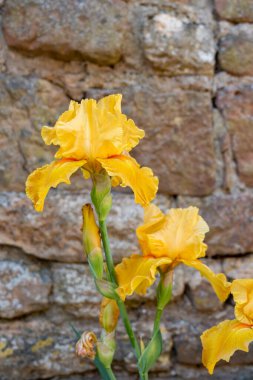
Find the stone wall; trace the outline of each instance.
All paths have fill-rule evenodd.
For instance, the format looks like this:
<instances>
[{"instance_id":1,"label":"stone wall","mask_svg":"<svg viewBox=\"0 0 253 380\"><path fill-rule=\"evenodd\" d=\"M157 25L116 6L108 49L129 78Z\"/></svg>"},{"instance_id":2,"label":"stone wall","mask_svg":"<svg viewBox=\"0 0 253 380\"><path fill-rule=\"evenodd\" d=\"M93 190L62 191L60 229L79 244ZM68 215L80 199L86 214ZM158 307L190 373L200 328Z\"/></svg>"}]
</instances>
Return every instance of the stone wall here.
<instances>
[{"instance_id":1,"label":"stone wall","mask_svg":"<svg viewBox=\"0 0 253 380\"><path fill-rule=\"evenodd\" d=\"M123 93L123 109L147 134L134 153L141 163L152 167L160 179L160 193L156 201L161 207L197 205L212 228L206 240L209 245L207 262L216 271L224 271L229 278L252 277L253 269L253 111L253 4L252 0L44 0L1 0L0 62L0 258L0 380L66 379L70 380L99 379L91 362L78 360L74 354L75 338L69 323L81 330L98 329L98 311L100 299L95 290L82 254L80 230L80 208L89 198L88 185L77 175L71 187L63 186L56 191L51 191L43 214L37 214L24 194L24 181L31 170L50 161L54 152L43 145L39 129L44 125L52 125L71 99L80 100L87 97L99 98L110 93ZM194 271L179 266L175 279L174 298L163 318L164 352L151 375L151 379L172 379L203 380L211 378L201 364L201 348L199 336L204 329L234 314L231 299L221 306L207 282ZM142 217L141 209L135 205L131 193L119 192L114 194L114 205L109 221L112 245L116 261L138 249L135 230ZM150 290L146 299L134 296L127 302L135 328L144 338L150 334L155 308L155 290ZM253 350L249 354L239 353L234 356L229 367L223 363L216 370L213 380L249 380L253 378ZM118 334L119 342L115 363L115 371L119 380L137 379L133 356L121 323Z\"/></svg>"}]
</instances>

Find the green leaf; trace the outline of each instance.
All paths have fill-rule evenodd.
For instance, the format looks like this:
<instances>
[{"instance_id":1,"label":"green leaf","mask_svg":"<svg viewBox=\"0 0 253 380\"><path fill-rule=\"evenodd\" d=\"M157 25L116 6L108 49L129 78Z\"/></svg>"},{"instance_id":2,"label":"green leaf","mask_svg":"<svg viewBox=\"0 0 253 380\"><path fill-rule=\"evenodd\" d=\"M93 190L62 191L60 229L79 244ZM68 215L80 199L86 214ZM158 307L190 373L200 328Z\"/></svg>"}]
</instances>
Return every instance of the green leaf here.
<instances>
[{"instance_id":1,"label":"green leaf","mask_svg":"<svg viewBox=\"0 0 253 380\"><path fill-rule=\"evenodd\" d=\"M150 369L155 363L159 357L162 351L162 338L161 333L159 328L146 347L139 359L138 363L139 369L140 369L142 373L147 373Z\"/></svg>"}]
</instances>

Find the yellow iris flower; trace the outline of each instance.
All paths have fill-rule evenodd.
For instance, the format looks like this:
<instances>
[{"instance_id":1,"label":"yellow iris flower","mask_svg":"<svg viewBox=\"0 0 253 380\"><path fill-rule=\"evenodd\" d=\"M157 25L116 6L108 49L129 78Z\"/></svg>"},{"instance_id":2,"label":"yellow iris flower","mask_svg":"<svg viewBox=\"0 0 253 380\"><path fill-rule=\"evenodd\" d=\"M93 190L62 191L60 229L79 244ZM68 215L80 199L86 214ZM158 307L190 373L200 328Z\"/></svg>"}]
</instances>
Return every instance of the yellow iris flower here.
<instances>
[{"instance_id":1,"label":"yellow iris flower","mask_svg":"<svg viewBox=\"0 0 253 380\"><path fill-rule=\"evenodd\" d=\"M201 337L203 348L202 359L203 363L208 370L210 374L213 374L214 368L217 362L222 359L228 362L236 350L248 351L249 344L253 341L253 279L239 279L232 282L231 289L235 303L235 315L236 319L232 320L226 320L204 332Z\"/></svg>"},{"instance_id":2,"label":"yellow iris flower","mask_svg":"<svg viewBox=\"0 0 253 380\"><path fill-rule=\"evenodd\" d=\"M26 184L26 193L33 202L35 208L38 212L43 210L45 199L50 188L55 187L62 182L70 184L70 176L80 168L82 168L85 179L104 169L111 176L113 185L129 186L133 190L136 202L145 207L155 197L158 186L158 178L153 176L152 170L146 167L140 168L139 164L127 153L138 144L140 139L144 137L144 131L136 127L134 122L121 112L121 104L122 96L118 94L105 97L97 102L92 99L82 100L80 104L74 101L70 102L69 109L60 116L53 128L46 126L42 128L42 138L47 145L53 144L60 147L55 155L55 161L36 170L29 175Z\"/></svg>"},{"instance_id":3,"label":"yellow iris flower","mask_svg":"<svg viewBox=\"0 0 253 380\"><path fill-rule=\"evenodd\" d=\"M171 209L165 216L159 208L154 205L148 205L144 211L144 224L137 228L137 235L144 255L139 255L135 254L128 258L124 258L120 264L115 267L119 286L118 291L122 299L134 292L141 294L145 294L147 288L153 284L156 278L156 274L159 267L163 271L169 268L172 269L176 266L182 263L198 270L211 284L219 299L223 301L229 296L231 284L226 279L224 274L216 274L198 259L205 256L207 245L203 242L205 235L209 230L208 225L198 213L197 207L191 207L184 209Z\"/></svg>"}]
</instances>

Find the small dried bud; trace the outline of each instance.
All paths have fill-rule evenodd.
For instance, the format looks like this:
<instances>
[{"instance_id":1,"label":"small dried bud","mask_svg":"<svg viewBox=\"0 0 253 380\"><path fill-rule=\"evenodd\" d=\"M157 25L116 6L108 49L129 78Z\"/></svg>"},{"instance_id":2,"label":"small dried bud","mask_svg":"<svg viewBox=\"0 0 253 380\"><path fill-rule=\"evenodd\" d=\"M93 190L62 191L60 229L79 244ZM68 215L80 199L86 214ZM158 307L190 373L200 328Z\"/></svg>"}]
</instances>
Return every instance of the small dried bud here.
<instances>
[{"instance_id":1,"label":"small dried bud","mask_svg":"<svg viewBox=\"0 0 253 380\"><path fill-rule=\"evenodd\" d=\"M96 355L95 346L96 348L97 339L96 335L92 332L84 332L81 336L81 337L76 344L76 354L81 357L86 358L86 357L90 359L94 360L94 359Z\"/></svg>"}]
</instances>

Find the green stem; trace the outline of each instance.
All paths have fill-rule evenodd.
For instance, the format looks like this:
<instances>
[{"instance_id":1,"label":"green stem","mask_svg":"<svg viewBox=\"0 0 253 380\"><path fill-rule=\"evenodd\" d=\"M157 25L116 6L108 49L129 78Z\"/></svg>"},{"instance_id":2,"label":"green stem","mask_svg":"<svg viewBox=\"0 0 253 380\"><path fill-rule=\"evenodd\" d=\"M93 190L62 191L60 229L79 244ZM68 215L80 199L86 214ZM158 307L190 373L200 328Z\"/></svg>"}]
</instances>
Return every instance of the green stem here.
<instances>
[{"instance_id":1,"label":"green stem","mask_svg":"<svg viewBox=\"0 0 253 380\"><path fill-rule=\"evenodd\" d=\"M153 335L154 335L156 331L160 328L160 324L163 311L163 309L159 309L157 308L154 322L153 331Z\"/></svg>"},{"instance_id":2,"label":"green stem","mask_svg":"<svg viewBox=\"0 0 253 380\"><path fill-rule=\"evenodd\" d=\"M107 265L111 281L116 284L117 284L116 274L115 273L113 261L111 252L109 239L107 230L106 221L99 221L100 231L106 258ZM139 345L136 337L130 323L124 302L120 299L118 299L117 302L120 312L125 328L130 340L131 344L135 351L137 358L139 358L141 354Z\"/></svg>"},{"instance_id":3,"label":"green stem","mask_svg":"<svg viewBox=\"0 0 253 380\"><path fill-rule=\"evenodd\" d=\"M97 356L96 356L94 360L94 363L98 370L103 380L116 380L116 377L115 377L111 368L106 368L101 362Z\"/></svg>"},{"instance_id":4,"label":"green stem","mask_svg":"<svg viewBox=\"0 0 253 380\"><path fill-rule=\"evenodd\" d=\"M110 246L109 238L107 230L106 221L99 221L100 230L105 254L106 258L107 265L111 282L112 282L117 284L116 280L116 276L113 261Z\"/></svg>"},{"instance_id":5,"label":"green stem","mask_svg":"<svg viewBox=\"0 0 253 380\"><path fill-rule=\"evenodd\" d=\"M141 377L141 380L148 380L148 373L143 373Z\"/></svg>"},{"instance_id":6,"label":"green stem","mask_svg":"<svg viewBox=\"0 0 253 380\"><path fill-rule=\"evenodd\" d=\"M113 372L111 368L107 368L106 371L107 369L107 373L108 375L110 380L116 380L116 377L115 377Z\"/></svg>"}]
</instances>

